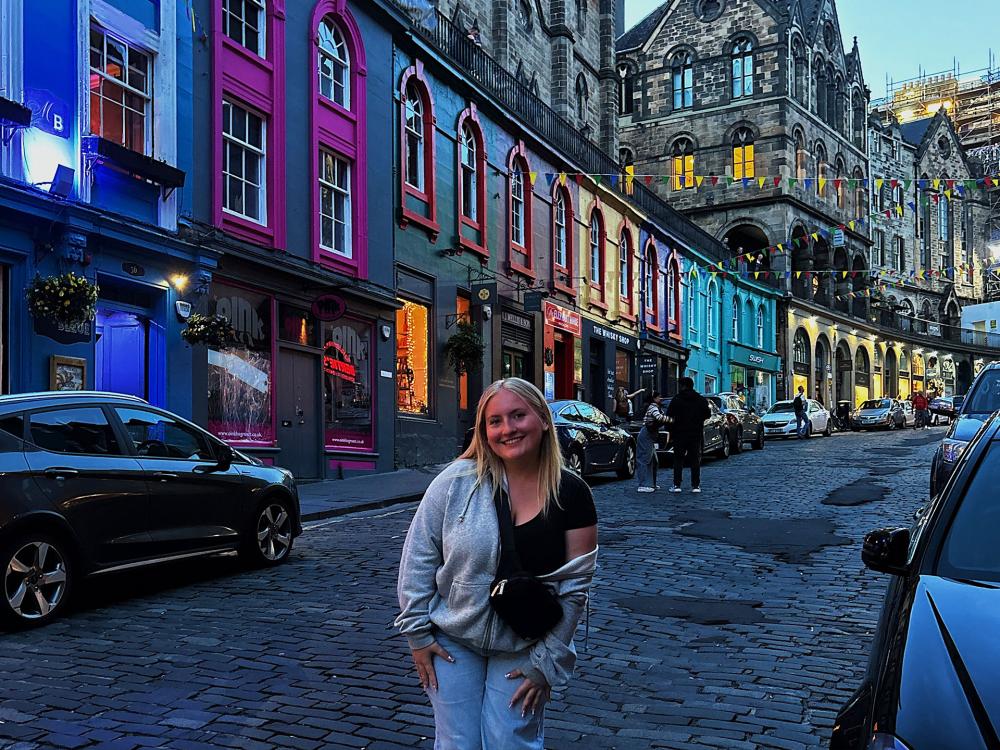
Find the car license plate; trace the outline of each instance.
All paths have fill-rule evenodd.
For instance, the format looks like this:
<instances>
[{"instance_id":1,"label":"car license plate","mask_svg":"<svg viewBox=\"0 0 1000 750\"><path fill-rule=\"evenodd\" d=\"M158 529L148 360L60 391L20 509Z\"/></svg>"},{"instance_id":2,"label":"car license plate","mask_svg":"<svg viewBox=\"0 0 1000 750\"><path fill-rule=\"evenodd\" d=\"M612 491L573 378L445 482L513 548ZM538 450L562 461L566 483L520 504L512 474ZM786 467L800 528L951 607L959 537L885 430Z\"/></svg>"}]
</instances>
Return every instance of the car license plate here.
<instances>
[{"instance_id":1,"label":"car license plate","mask_svg":"<svg viewBox=\"0 0 1000 750\"><path fill-rule=\"evenodd\" d=\"M767 428L766 431L768 433L779 433L783 431L783 428Z\"/></svg>"}]
</instances>

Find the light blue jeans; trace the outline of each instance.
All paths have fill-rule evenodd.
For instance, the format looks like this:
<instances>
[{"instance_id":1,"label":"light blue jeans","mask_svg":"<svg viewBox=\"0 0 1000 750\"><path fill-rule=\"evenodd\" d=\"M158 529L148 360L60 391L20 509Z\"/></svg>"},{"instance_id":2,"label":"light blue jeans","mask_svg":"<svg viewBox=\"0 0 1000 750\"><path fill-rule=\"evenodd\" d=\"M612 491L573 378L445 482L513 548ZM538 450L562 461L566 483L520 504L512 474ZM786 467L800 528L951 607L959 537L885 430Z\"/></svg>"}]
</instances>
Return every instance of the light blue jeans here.
<instances>
[{"instance_id":1,"label":"light blue jeans","mask_svg":"<svg viewBox=\"0 0 1000 750\"><path fill-rule=\"evenodd\" d=\"M656 452L656 444L644 426L639 432L637 439L637 453L636 480L639 487L656 487L658 460Z\"/></svg>"},{"instance_id":2,"label":"light blue jeans","mask_svg":"<svg viewBox=\"0 0 1000 750\"><path fill-rule=\"evenodd\" d=\"M435 750L544 750L543 726L544 708L522 718L522 703L510 708L510 701L524 678L508 679L505 675L525 662L521 653L493 653L484 656L481 652L471 650L438 631L435 635L438 642L454 659L454 664L435 656L434 664L438 685L437 691L427 690L433 707L435 720Z\"/></svg>"}]
</instances>

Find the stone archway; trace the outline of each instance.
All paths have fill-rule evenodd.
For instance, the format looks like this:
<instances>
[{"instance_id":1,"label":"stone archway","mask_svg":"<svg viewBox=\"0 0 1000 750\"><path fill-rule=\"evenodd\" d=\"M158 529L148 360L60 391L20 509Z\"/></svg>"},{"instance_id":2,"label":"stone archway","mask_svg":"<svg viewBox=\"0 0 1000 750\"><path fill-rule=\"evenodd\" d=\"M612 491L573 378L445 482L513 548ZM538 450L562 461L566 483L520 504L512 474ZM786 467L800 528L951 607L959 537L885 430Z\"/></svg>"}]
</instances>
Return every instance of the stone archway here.
<instances>
[{"instance_id":1,"label":"stone archway","mask_svg":"<svg viewBox=\"0 0 1000 750\"><path fill-rule=\"evenodd\" d=\"M962 395L966 394L971 386L973 378L973 368L968 359L961 359L956 364L956 395Z\"/></svg>"},{"instance_id":2,"label":"stone archway","mask_svg":"<svg viewBox=\"0 0 1000 750\"><path fill-rule=\"evenodd\" d=\"M845 278L844 273L850 270L848 257L844 248L836 248L833 257L833 278L832 293L834 297L834 309L845 313L850 312L848 293L850 292L850 278Z\"/></svg>"},{"instance_id":3,"label":"stone archway","mask_svg":"<svg viewBox=\"0 0 1000 750\"><path fill-rule=\"evenodd\" d=\"M867 349L863 346L859 346L855 355L855 362L853 403L857 406L862 402L870 398L872 394L871 385L871 362Z\"/></svg>"},{"instance_id":4,"label":"stone archway","mask_svg":"<svg viewBox=\"0 0 1000 750\"><path fill-rule=\"evenodd\" d=\"M792 229L791 262L792 277L791 282L791 292L796 297L807 300L811 299L811 272L814 266L810 251L810 240L804 226L798 225Z\"/></svg>"},{"instance_id":5,"label":"stone archway","mask_svg":"<svg viewBox=\"0 0 1000 750\"><path fill-rule=\"evenodd\" d=\"M890 347L885 351L884 362L884 391L885 395L894 398L898 397L898 380L897 357L894 348Z\"/></svg>"},{"instance_id":6,"label":"stone archway","mask_svg":"<svg viewBox=\"0 0 1000 750\"><path fill-rule=\"evenodd\" d=\"M832 266L832 257L830 245L825 238L821 236L813 242L814 257L813 262L816 273L812 282L813 298L816 303L832 308L832 297L833 281L831 272Z\"/></svg>"},{"instance_id":7,"label":"stone archway","mask_svg":"<svg viewBox=\"0 0 1000 750\"><path fill-rule=\"evenodd\" d=\"M800 385L804 388L807 397L811 397L811 348L808 333L802 328L798 328L793 338L792 357L792 384L791 393L793 397L797 392Z\"/></svg>"},{"instance_id":8,"label":"stone archway","mask_svg":"<svg viewBox=\"0 0 1000 750\"><path fill-rule=\"evenodd\" d=\"M851 314L859 318L868 319L868 313L869 301L864 292L868 285L868 280L867 265L863 257L859 255L855 257L851 271L853 278L850 279L850 288L854 296L850 301L850 306Z\"/></svg>"},{"instance_id":9,"label":"stone archway","mask_svg":"<svg viewBox=\"0 0 1000 750\"><path fill-rule=\"evenodd\" d=\"M754 224L744 223L733 227L724 234L723 241L735 257L740 258L740 270L745 270L752 274L756 272L760 273L756 280L771 286L778 286L778 280L772 272L771 256L768 250L770 243L764 230ZM747 254L751 255L751 259L746 259Z\"/></svg>"},{"instance_id":10,"label":"stone archway","mask_svg":"<svg viewBox=\"0 0 1000 750\"><path fill-rule=\"evenodd\" d=\"M819 400L829 409L833 408L833 364L831 360L832 353L830 344L825 334L821 333L817 336L815 347L815 365L814 374L815 386L813 396Z\"/></svg>"},{"instance_id":11,"label":"stone archway","mask_svg":"<svg viewBox=\"0 0 1000 750\"><path fill-rule=\"evenodd\" d=\"M842 340L837 345L835 358L834 397L836 402L847 401L854 404L853 385L854 361L847 343Z\"/></svg>"}]
</instances>

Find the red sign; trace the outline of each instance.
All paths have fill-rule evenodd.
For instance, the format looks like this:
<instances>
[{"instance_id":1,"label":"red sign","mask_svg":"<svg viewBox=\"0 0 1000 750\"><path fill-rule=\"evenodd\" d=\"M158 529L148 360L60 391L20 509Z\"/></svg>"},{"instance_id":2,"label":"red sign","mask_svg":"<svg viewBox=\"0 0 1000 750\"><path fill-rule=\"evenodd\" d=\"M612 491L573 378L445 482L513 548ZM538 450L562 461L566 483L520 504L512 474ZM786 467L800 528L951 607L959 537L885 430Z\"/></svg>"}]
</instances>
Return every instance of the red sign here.
<instances>
[{"instance_id":1,"label":"red sign","mask_svg":"<svg viewBox=\"0 0 1000 750\"><path fill-rule=\"evenodd\" d=\"M558 306L550 302L546 301L544 307L544 317L546 324L556 327L578 336L582 333L582 323L580 314Z\"/></svg>"}]
</instances>

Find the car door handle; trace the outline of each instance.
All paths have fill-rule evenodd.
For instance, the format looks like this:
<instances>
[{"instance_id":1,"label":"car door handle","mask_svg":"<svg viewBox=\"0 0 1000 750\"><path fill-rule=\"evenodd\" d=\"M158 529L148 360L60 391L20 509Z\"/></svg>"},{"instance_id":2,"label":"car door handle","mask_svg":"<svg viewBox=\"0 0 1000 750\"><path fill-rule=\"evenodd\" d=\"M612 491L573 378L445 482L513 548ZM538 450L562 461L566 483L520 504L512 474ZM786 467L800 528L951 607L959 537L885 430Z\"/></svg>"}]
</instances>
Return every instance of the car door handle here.
<instances>
[{"instance_id":1,"label":"car door handle","mask_svg":"<svg viewBox=\"0 0 1000 750\"><path fill-rule=\"evenodd\" d=\"M48 478L61 479L73 476L77 476L80 472L78 470L66 467L54 467L44 470L43 475Z\"/></svg>"},{"instance_id":2,"label":"car door handle","mask_svg":"<svg viewBox=\"0 0 1000 750\"><path fill-rule=\"evenodd\" d=\"M155 472L151 475L153 479L164 482L180 478L178 474L169 472Z\"/></svg>"}]
</instances>

